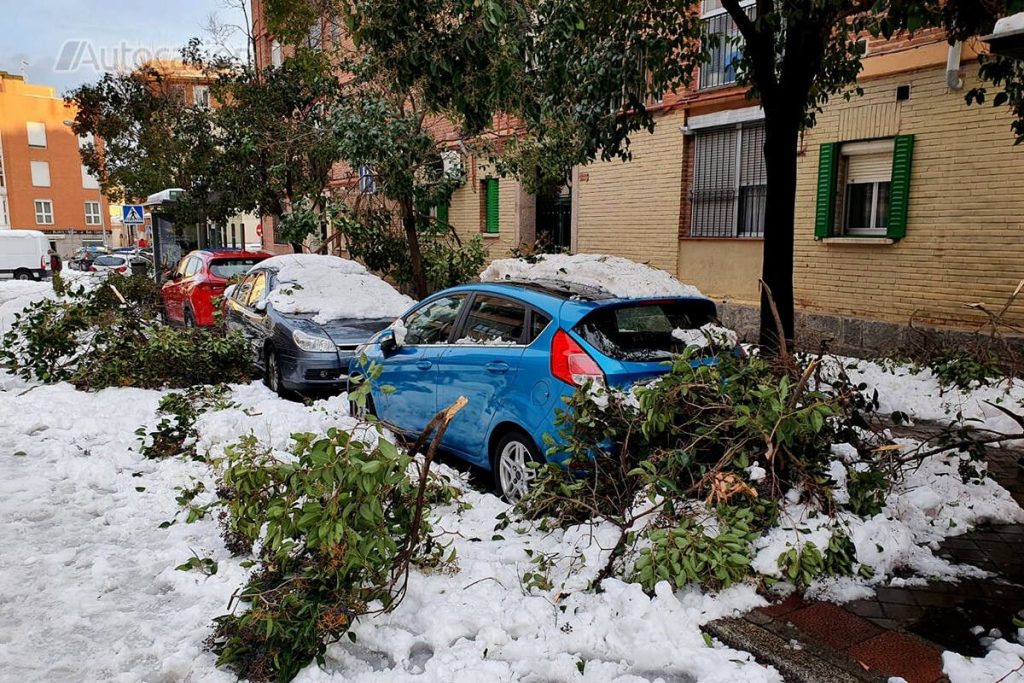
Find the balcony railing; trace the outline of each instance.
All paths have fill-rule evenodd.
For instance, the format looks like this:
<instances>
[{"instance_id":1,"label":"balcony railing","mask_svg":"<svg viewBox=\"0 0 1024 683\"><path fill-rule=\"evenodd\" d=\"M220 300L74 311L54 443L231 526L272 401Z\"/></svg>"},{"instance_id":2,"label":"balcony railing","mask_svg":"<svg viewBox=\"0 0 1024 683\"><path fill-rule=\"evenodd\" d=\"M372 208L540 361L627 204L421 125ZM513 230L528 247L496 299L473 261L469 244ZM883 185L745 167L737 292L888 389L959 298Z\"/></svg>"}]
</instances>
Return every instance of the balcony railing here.
<instances>
[{"instance_id":1,"label":"balcony railing","mask_svg":"<svg viewBox=\"0 0 1024 683\"><path fill-rule=\"evenodd\" d=\"M709 61L700 67L699 89L715 88L731 84L736 81L736 71L734 63L740 56L742 45L737 39L740 33L728 12L723 12L704 19L705 35L717 37L716 44L708 46ZM752 5L744 9L747 15L752 19L756 16L756 7Z\"/></svg>"}]
</instances>

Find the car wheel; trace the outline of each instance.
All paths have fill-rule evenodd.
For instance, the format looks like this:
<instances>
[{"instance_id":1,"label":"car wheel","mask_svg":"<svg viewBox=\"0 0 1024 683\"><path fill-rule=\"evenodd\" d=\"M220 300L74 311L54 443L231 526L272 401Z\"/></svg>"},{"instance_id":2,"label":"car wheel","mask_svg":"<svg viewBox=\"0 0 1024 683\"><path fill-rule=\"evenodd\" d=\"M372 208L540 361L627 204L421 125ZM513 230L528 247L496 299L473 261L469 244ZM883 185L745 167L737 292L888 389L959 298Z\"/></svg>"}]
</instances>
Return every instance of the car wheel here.
<instances>
[{"instance_id":1,"label":"car wheel","mask_svg":"<svg viewBox=\"0 0 1024 683\"><path fill-rule=\"evenodd\" d=\"M194 315L190 307L186 306L184 310L184 326L190 328L196 327L196 323Z\"/></svg>"},{"instance_id":2,"label":"car wheel","mask_svg":"<svg viewBox=\"0 0 1024 683\"><path fill-rule=\"evenodd\" d=\"M29 271L25 270L19 270L15 272L14 276L16 280L24 281L28 281L33 279L32 275Z\"/></svg>"},{"instance_id":3,"label":"car wheel","mask_svg":"<svg viewBox=\"0 0 1024 683\"><path fill-rule=\"evenodd\" d=\"M497 443L492 460L496 489L505 500L513 504L518 503L529 491L536 476L536 468L530 464L544 462L533 441L528 435L518 430L513 430L504 435Z\"/></svg>"},{"instance_id":4,"label":"car wheel","mask_svg":"<svg viewBox=\"0 0 1024 683\"><path fill-rule=\"evenodd\" d=\"M281 397L285 397L285 392L281 380L280 369L276 353L273 349L267 349L265 357L265 365L264 382L269 389Z\"/></svg>"}]
</instances>

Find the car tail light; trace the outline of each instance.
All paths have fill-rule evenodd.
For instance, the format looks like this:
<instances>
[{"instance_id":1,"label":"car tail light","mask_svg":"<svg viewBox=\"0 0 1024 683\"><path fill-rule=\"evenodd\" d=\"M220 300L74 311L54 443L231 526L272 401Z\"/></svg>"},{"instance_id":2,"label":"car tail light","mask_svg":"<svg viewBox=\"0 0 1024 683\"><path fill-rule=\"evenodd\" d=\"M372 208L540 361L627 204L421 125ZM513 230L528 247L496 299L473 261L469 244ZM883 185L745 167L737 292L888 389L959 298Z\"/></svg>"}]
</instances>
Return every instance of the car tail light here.
<instances>
[{"instance_id":1,"label":"car tail light","mask_svg":"<svg viewBox=\"0 0 1024 683\"><path fill-rule=\"evenodd\" d=\"M595 361L588 355L584 349L563 330L558 330L553 337L551 351L551 372L555 378L574 386L582 386L589 381L596 385L605 386L605 376Z\"/></svg>"},{"instance_id":2,"label":"car tail light","mask_svg":"<svg viewBox=\"0 0 1024 683\"><path fill-rule=\"evenodd\" d=\"M117 274L118 272L122 274L127 272L127 268L126 266L122 266L116 269Z\"/></svg>"},{"instance_id":3,"label":"car tail light","mask_svg":"<svg viewBox=\"0 0 1024 683\"><path fill-rule=\"evenodd\" d=\"M40 261L40 269L43 271L47 270L48 265L47 262L47 257L45 256L41 256Z\"/></svg>"},{"instance_id":4,"label":"car tail light","mask_svg":"<svg viewBox=\"0 0 1024 683\"><path fill-rule=\"evenodd\" d=\"M94 265L90 265L88 269L89 272L96 272L96 268Z\"/></svg>"}]
</instances>

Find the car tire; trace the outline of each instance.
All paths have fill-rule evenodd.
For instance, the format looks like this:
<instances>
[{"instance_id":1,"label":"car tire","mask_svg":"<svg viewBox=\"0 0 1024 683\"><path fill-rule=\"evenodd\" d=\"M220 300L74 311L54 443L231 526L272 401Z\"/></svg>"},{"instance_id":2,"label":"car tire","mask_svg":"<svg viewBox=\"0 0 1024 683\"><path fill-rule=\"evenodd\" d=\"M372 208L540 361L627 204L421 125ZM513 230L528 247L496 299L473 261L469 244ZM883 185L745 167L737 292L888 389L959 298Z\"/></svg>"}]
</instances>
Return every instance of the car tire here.
<instances>
[{"instance_id":1,"label":"car tire","mask_svg":"<svg viewBox=\"0 0 1024 683\"><path fill-rule=\"evenodd\" d=\"M14 272L14 279L22 281L29 281L34 279L32 273L27 270L21 269Z\"/></svg>"},{"instance_id":2,"label":"car tire","mask_svg":"<svg viewBox=\"0 0 1024 683\"><path fill-rule=\"evenodd\" d=\"M273 348L268 348L265 353L264 360L264 382L268 388L282 398L286 398L287 393L282 384L280 366L279 366L276 353Z\"/></svg>"},{"instance_id":3,"label":"car tire","mask_svg":"<svg viewBox=\"0 0 1024 683\"><path fill-rule=\"evenodd\" d=\"M543 463L544 459L531 437L521 430L514 429L507 432L497 441L491 458L495 489L503 499L515 505L527 494L536 475L536 469L530 466L533 463Z\"/></svg>"}]
</instances>

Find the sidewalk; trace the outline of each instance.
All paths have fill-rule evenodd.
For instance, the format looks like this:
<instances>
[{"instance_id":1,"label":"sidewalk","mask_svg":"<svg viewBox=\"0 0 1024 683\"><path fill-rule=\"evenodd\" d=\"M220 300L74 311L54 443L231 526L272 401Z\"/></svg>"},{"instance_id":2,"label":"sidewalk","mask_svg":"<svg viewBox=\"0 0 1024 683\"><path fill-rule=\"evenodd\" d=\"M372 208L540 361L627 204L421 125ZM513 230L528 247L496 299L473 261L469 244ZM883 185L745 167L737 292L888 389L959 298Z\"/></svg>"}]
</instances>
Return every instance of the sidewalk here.
<instances>
[{"instance_id":1,"label":"sidewalk","mask_svg":"<svg viewBox=\"0 0 1024 683\"><path fill-rule=\"evenodd\" d=\"M1017 632L1012 619L1024 609L1024 526L1020 525L984 526L948 540L941 546L940 555L952 562L970 564L993 573L993 577L907 587L879 587L874 597L841 605L792 598L733 619L723 619L707 625L707 631L727 644L750 651L760 660L776 666L788 681L829 682L887 681L891 677L902 677L909 683L933 683L943 680L941 653L948 649L967 656L984 656L986 649L983 639L990 634L1010 638ZM1024 506L1024 476L1018 466L1022 450L989 448L988 464L991 475ZM920 438L936 428L925 426L896 430L900 435Z\"/></svg>"}]
</instances>

